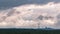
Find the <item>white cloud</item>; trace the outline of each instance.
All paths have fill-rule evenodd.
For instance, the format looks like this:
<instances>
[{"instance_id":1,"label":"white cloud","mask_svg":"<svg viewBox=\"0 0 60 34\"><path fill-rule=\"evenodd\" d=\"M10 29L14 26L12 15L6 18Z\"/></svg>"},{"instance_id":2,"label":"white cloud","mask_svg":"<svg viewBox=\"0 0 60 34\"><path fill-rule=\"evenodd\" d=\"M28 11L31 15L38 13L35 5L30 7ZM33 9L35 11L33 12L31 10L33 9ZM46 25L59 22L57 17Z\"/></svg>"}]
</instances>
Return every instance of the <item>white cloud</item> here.
<instances>
[{"instance_id":1,"label":"white cloud","mask_svg":"<svg viewBox=\"0 0 60 34\"><path fill-rule=\"evenodd\" d=\"M60 28L55 26L59 26L55 24L57 23L57 19L56 17L58 13L59 15L60 11L59 8L60 10L60 3L53 4L55 3L51 2L45 5L40 6L42 5L30 4L28 4L16 7L11 8L13 9L1 10L0 17L1 15L0 20L0 24L3 24L0 26L7 26L12 27L12 26L16 28L16 27L19 28L23 27L24 28L35 28L36 27L37 28L38 27L38 23L40 23L40 27L47 27L58 28ZM46 15L47 17L52 16L54 18L52 19L45 20L47 19L45 19ZM43 20L38 19L36 18L40 16L40 15L44 16ZM3 19L3 17L4 17L4 18ZM25 20L24 21L24 19L25 19ZM8 26L8 24L9 24L9 25Z\"/></svg>"}]
</instances>

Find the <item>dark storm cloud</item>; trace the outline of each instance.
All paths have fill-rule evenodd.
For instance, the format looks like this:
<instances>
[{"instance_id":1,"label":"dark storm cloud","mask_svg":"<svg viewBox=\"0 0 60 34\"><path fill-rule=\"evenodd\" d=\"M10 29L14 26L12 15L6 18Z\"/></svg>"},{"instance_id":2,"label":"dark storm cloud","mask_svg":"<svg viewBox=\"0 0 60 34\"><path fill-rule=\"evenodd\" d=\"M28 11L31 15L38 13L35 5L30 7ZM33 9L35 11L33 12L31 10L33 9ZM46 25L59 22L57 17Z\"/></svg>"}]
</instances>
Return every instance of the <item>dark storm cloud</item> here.
<instances>
[{"instance_id":1,"label":"dark storm cloud","mask_svg":"<svg viewBox=\"0 0 60 34\"><path fill-rule=\"evenodd\" d=\"M0 0L0 9L4 9L14 7L21 5L28 4L47 4L49 2L60 2L60 0Z\"/></svg>"}]
</instances>

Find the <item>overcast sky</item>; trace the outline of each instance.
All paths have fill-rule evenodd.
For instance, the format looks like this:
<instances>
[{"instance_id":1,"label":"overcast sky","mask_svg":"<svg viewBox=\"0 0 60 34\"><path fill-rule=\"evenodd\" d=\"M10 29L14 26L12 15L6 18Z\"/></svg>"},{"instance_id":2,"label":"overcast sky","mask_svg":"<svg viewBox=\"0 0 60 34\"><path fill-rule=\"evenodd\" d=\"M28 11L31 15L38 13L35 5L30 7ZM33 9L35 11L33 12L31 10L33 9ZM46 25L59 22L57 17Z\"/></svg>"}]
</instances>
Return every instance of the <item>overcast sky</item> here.
<instances>
[{"instance_id":1,"label":"overcast sky","mask_svg":"<svg viewBox=\"0 0 60 34\"><path fill-rule=\"evenodd\" d=\"M20 27L27 28L25 27L30 28L37 28L38 26L39 21L40 23L40 27L44 27L42 28L47 27L48 27L60 29L60 19L59 21L60 15L59 17L60 13L60 0L0 0L0 17L1 15L0 20L0 27L5 27L3 28L8 27L14 28L13 27L17 28L15 27L22 28ZM49 16L49 15L53 17L55 18L51 20L50 19L48 20L44 20L40 21L38 17L42 14L45 18L45 16ZM8 8L9 8L9 9L8 10Z\"/></svg>"}]
</instances>

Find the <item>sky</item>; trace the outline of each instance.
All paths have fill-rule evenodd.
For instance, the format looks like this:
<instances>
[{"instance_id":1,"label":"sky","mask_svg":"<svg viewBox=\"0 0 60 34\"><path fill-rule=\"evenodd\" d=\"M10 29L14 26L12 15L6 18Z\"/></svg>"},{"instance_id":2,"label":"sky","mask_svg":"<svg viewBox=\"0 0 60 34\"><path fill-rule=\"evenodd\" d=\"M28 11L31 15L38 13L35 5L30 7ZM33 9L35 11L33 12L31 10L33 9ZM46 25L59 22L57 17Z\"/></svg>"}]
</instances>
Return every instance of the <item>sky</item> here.
<instances>
[{"instance_id":1,"label":"sky","mask_svg":"<svg viewBox=\"0 0 60 34\"><path fill-rule=\"evenodd\" d=\"M60 1L60 0L0 0L0 9L3 9L10 8L22 5L29 4L37 4L44 5L50 2L59 3Z\"/></svg>"},{"instance_id":2,"label":"sky","mask_svg":"<svg viewBox=\"0 0 60 34\"><path fill-rule=\"evenodd\" d=\"M51 28L60 29L60 0L0 0L0 28L45 28L46 27Z\"/></svg>"}]
</instances>

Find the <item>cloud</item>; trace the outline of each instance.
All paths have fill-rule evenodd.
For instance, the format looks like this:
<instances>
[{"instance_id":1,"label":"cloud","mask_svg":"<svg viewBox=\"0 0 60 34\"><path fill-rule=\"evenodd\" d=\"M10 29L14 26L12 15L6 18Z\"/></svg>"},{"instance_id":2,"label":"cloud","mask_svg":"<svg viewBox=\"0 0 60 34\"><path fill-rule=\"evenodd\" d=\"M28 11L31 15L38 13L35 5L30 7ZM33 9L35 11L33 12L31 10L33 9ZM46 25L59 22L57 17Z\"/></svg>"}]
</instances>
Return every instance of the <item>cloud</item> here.
<instances>
[{"instance_id":1,"label":"cloud","mask_svg":"<svg viewBox=\"0 0 60 34\"><path fill-rule=\"evenodd\" d=\"M60 2L60 0L0 0L0 9L6 9L18 6L28 4L39 4L44 5L50 2L55 2L56 3Z\"/></svg>"},{"instance_id":2,"label":"cloud","mask_svg":"<svg viewBox=\"0 0 60 34\"><path fill-rule=\"evenodd\" d=\"M10 27L13 28L11 27L18 28L38 28L38 25L41 27L46 27L59 28L60 27L59 22L58 24L57 19L58 21L57 16L60 12L60 3L55 3L51 2L47 4L40 6L42 5L32 4L28 4L15 7L8 9L4 10L0 10L0 24L3 24L1 25L0 26L3 27ZM41 14L43 17L42 21L41 19L40 21L41 17L40 19ZM57 27L58 25L59 27ZM48 18L48 19L47 20L47 18ZM39 24L40 24L41 25L39 25Z\"/></svg>"}]
</instances>

